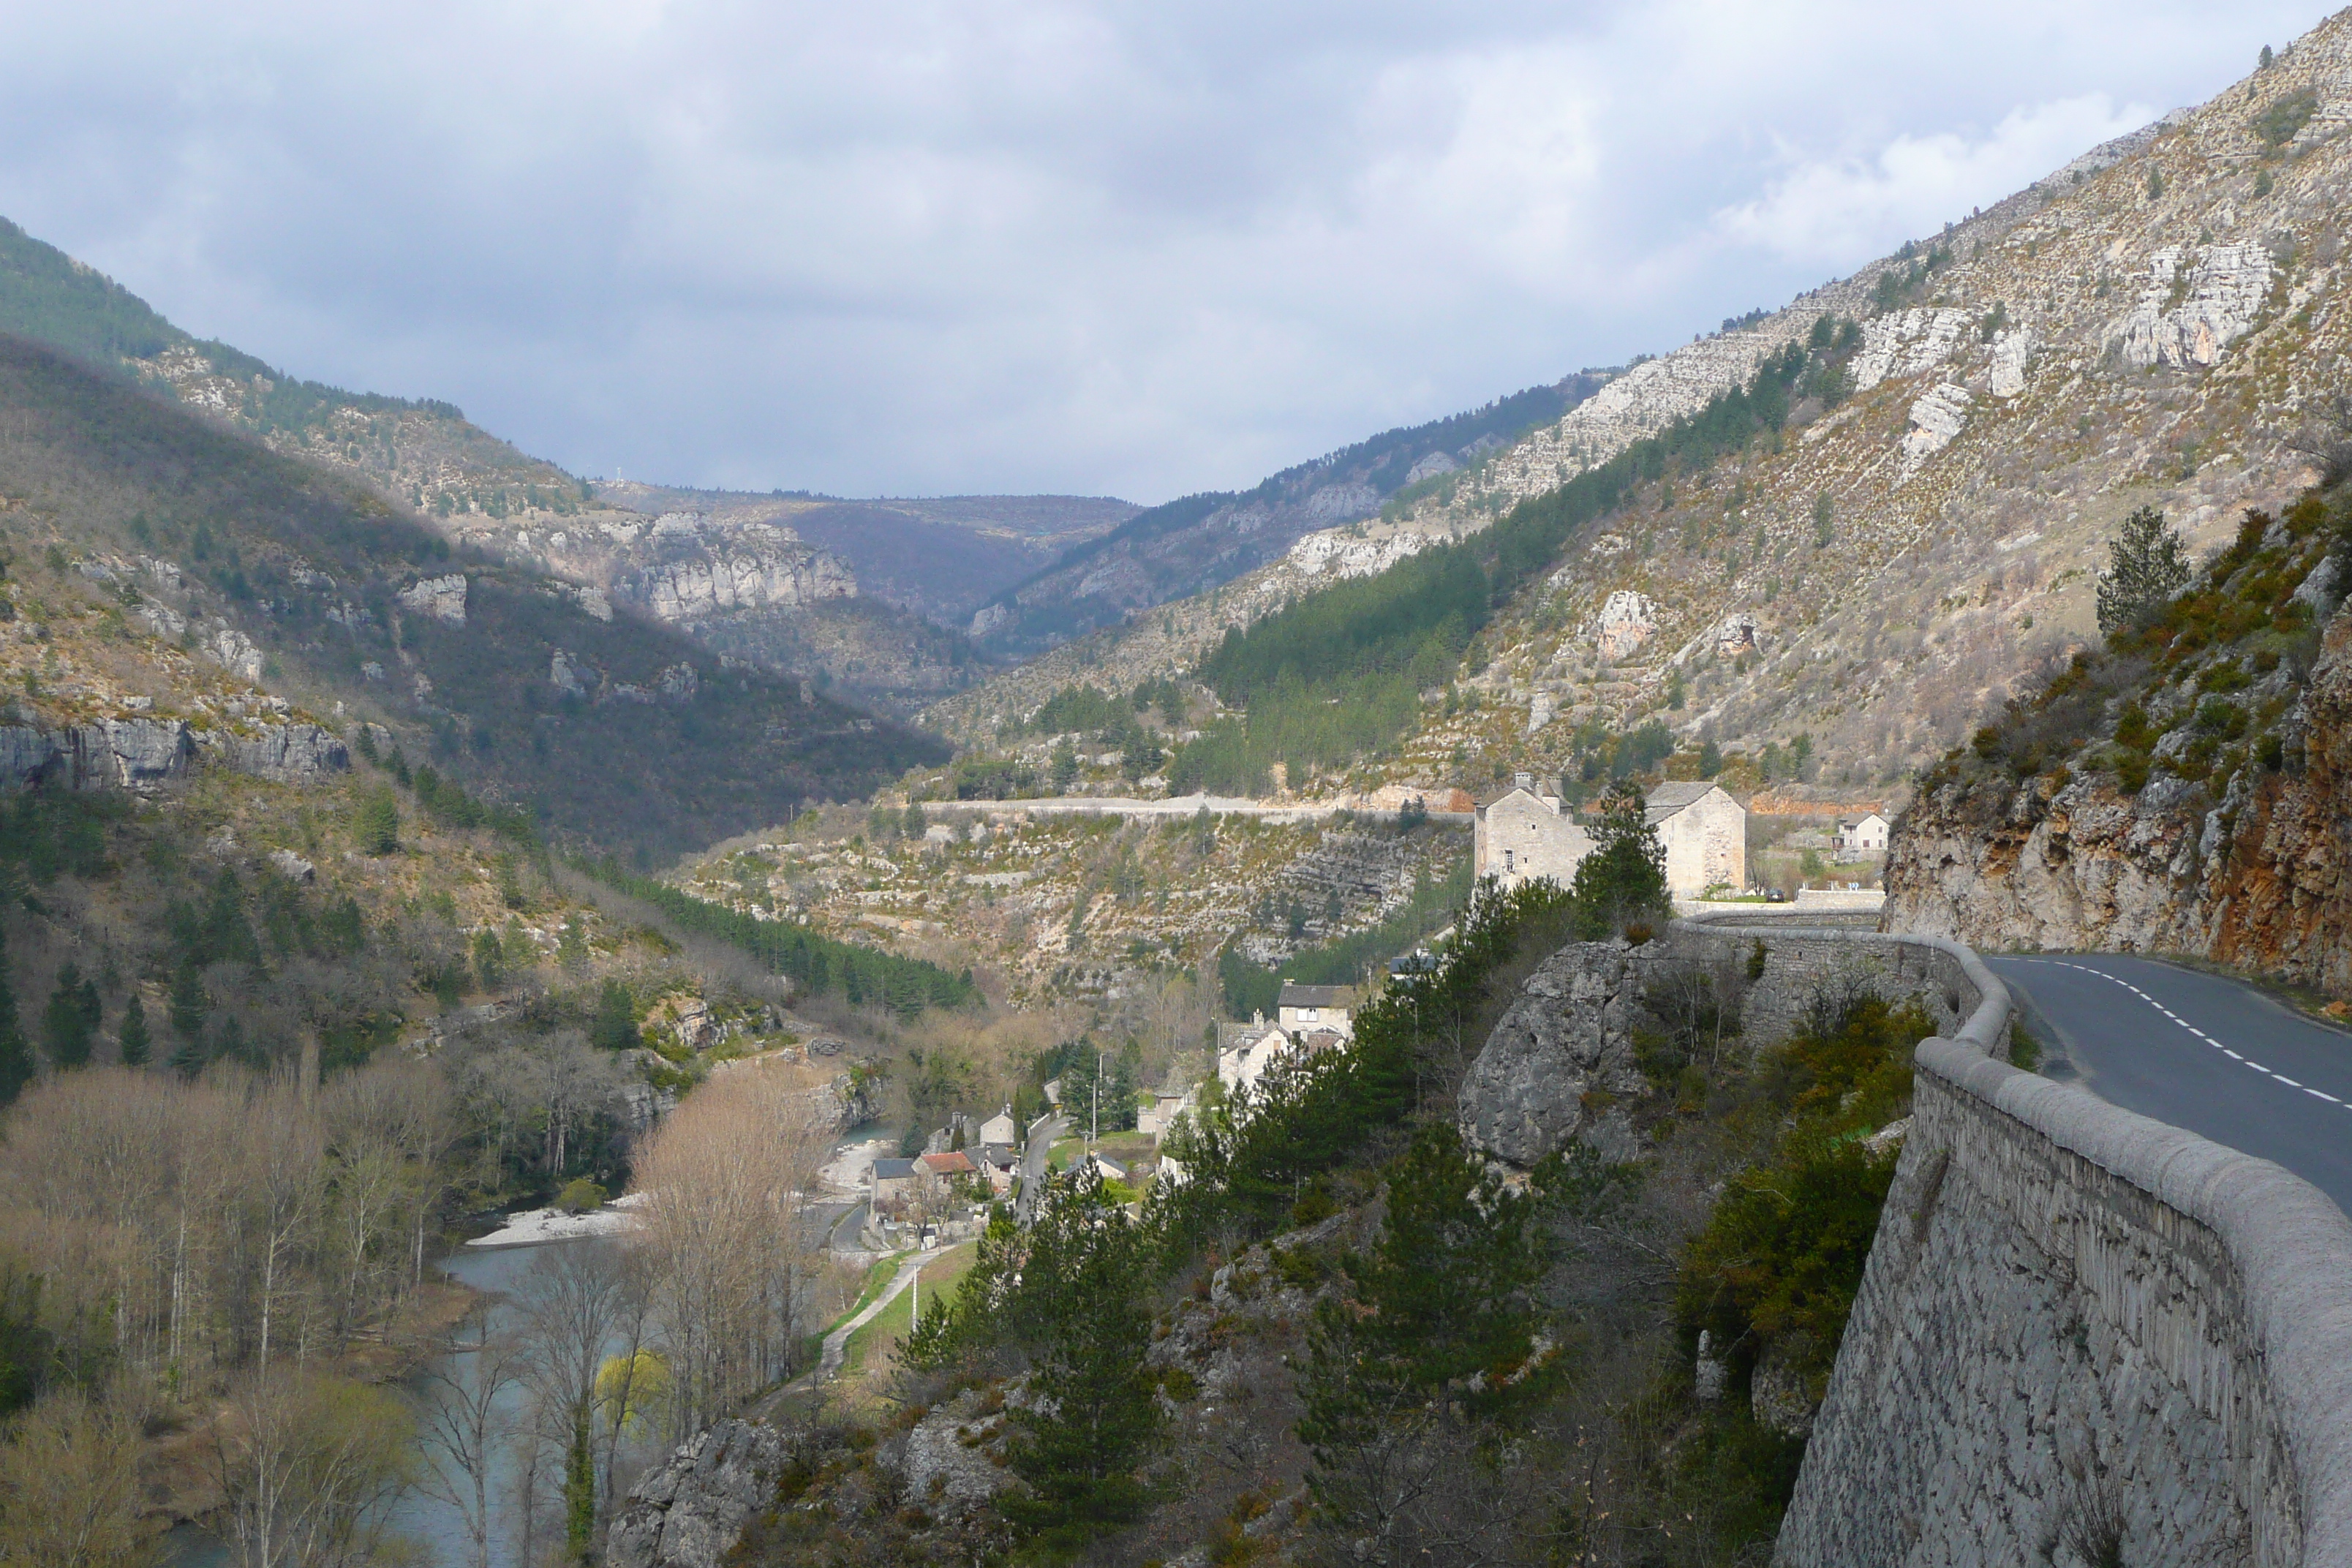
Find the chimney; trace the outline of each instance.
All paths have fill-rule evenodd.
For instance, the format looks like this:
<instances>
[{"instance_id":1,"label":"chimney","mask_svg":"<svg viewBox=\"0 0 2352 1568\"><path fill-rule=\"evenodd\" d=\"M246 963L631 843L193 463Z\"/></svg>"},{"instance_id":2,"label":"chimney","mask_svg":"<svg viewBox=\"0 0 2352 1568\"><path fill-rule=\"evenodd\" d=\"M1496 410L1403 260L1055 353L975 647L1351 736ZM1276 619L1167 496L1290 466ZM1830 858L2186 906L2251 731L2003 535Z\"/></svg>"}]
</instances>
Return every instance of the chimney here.
<instances>
[{"instance_id":1,"label":"chimney","mask_svg":"<svg viewBox=\"0 0 2352 1568\"><path fill-rule=\"evenodd\" d=\"M1265 1021L1262 1009L1253 1009L1252 1026L1262 1026Z\"/></svg>"},{"instance_id":2,"label":"chimney","mask_svg":"<svg viewBox=\"0 0 2352 1568\"><path fill-rule=\"evenodd\" d=\"M1532 791L1533 778L1531 773L1525 772L1520 772L1514 774L1514 782L1517 788Z\"/></svg>"}]
</instances>

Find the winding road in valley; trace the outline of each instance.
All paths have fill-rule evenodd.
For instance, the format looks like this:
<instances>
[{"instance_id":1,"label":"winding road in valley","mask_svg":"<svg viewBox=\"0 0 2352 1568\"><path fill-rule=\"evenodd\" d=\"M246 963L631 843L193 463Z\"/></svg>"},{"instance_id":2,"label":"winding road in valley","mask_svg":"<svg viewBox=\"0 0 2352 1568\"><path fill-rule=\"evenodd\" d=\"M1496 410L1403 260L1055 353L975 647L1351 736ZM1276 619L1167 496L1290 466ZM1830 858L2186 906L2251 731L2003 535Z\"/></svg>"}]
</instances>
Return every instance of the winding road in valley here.
<instances>
[{"instance_id":1,"label":"winding road in valley","mask_svg":"<svg viewBox=\"0 0 2352 1568\"><path fill-rule=\"evenodd\" d=\"M1985 959L2022 1004L2028 1023L2049 1054L2042 1070L2054 1079L2072 1079L2114 1105L2191 1131L2223 1145L2276 1163L2311 1182L2352 1214L2352 1035L2312 1020L2243 983L2147 958L2110 954L1986 955Z\"/></svg>"}]
</instances>

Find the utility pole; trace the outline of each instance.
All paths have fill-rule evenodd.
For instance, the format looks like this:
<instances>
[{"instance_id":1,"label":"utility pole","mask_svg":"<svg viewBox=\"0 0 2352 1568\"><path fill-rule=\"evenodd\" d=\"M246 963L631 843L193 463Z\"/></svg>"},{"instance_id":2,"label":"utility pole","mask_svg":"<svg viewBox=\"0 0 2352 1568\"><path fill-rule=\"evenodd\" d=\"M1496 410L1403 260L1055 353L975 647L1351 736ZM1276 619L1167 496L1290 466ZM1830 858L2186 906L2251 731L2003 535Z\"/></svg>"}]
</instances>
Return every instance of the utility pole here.
<instances>
[{"instance_id":1,"label":"utility pole","mask_svg":"<svg viewBox=\"0 0 2352 1568\"><path fill-rule=\"evenodd\" d=\"M1099 1099L1100 1082L1104 1063L1104 1053L1097 1051L1097 1068L1092 1089L1092 1108L1090 1115L1089 1151L1094 1142L1098 1141L1099 1124Z\"/></svg>"}]
</instances>

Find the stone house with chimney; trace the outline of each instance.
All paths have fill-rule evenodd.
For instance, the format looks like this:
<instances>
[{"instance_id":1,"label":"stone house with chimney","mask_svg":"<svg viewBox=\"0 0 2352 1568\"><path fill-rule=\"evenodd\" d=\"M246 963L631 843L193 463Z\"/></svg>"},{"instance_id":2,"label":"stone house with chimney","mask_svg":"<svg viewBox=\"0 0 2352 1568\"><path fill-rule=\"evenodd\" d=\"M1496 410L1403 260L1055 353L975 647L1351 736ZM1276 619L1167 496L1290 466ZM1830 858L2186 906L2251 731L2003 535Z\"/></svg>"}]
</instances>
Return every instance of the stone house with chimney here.
<instances>
[{"instance_id":1,"label":"stone house with chimney","mask_svg":"<svg viewBox=\"0 0 2352 1568\"><path fill-rule=\"evenodd\" d=\"M1577 866L1595 845L1590 834L1578 824L1559 796L1522 772L1510 786L1478 805L1474 826L1474 876L1481 880L1491 876L1507 890L1527 880L1548 877L1565 888L1572 879Z\"/></svg>"}]
</instances>

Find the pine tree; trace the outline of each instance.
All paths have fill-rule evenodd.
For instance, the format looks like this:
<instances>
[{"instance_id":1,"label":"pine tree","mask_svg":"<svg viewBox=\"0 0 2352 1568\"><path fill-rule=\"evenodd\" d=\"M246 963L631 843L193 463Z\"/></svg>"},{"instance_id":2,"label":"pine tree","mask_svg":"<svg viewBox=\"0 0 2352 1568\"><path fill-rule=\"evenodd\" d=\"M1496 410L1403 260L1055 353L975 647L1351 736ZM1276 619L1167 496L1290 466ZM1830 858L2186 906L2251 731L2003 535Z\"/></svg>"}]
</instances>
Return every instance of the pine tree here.
<instances>
[{"instance_id":1,"label":"pine tree","mask_svg":"<svg viewBox=\"0 0 2352 1568\"><path fill-rule=\"evenodd\" d=\"M172 1055L168 1065L184 1079L194 1079L202 1072L212 1058L200 1033L186 1035Z\"/></svg>"},{"instance_id":2,"label":"pine tree","mask_svg":"<svg viewBox=\"0 0 2352 1568\"><path fill-rule=\"evenodd\" d=\"M1308 1482L1319 1510L1349 1535L1379 1531L1396 1518L1399 1476L1417 1472L1414 1453L1473 1446L1465 1426L1531 1397L1541 1385L1535 1289L1549 1264L1540 1197L1508 1188L1498 1173L1465 1150L1453 1126L1440 1122L1425 1129L1390 1171L1383 1235L1369 1255L1347 1259L1348 1292L1318 1304L1299 1388L1306 1411L1297 1430L1315 1460Z\"/></svg>"},{"instance_id":3,"label":"pine tree","mask_svg":"<svg viewBox=\"0 0 2352 1568\"><path fill-rule=\"evenodd\" d=\"M150 1059L152 1046L142 997L134 991L127 1003L119 1032L120 1055L122 1065L133 1068L143 1067Z\"/></svg>"},{"instance_id":4,"label":"pine tree","mask_svg":"<svg viewBox=\"0 0 2352 1568\"><path fill-rule=\"evenodd\" d=\"M1646 819L1646 805L1640 788L1626 781L1612 793L1593 832L1595 846L1577 866L1570 890L1575 904L1574 931L1580 940L1595 941L1614 937L1633 923L1663 917L1669 907L1664 878L1664 849Z\"/></svg>"},{"instance_id":5,"label":"pine tree","mask_svg":"<svg viewBox=\"0 0 2352 1568\"><path fill-rule=\"evenodd\" d=\"M36 1066L30 1047L22 1030L8 972L5 943L0 942L0 1105L15 1101L35 1076Z\"/></svg>"},{"instance_id":6,"label":"pine tree","mask_svg":"<svg viewBox=\"0 0 2352 1568\"><path fill-rule=\"evenodd\" d=\"M584 929L576 913L567 916L559 939L556 954L559 964L569 973L583 974L588 967L591 956Z\"/></svg>"},{"instance_id":7,"label":"pine tree","mask_svg":"<svg viewBox=\"0 0 2352 1568\"><path fill-rule=\"evenodd\" d=\"M471 946L472 963L479 986L484 991L496 992L503 985L505 975L504 957L499 936L487 926L476 934Z\"/></svg>"},{"instance_id":8,"label":"pine tree","mask_svg":"<svg viewBox=\"0 0 2352 1568\"><path fill-rule=\"evenodd\" d=\"M173 1029L184 1042L194 1042L199 1038L211 1004L197 966L193 962L184 962L174 973L168 996L169 1018ZM179 1065L179 1058L174 1056L174 1066Z\"/></svg>"},{"instance_id":9,"label":"pine tree","mask_svg":"<svg viewBox=\"0 0 2352 1568\"><path fill-rule=\"evenodd\" d=\"M1025 1494L1003 1496L998 1506L1011 1522L1058 1552L1139 1520L1153 1500L1139 1473L1160 1432L1162 1419L1146 1359L1151 1321L1140 1289L1150 1275L1148 1242L1125 1208L1106 1195L1090 1168L1066 1185L1057 1185L1033 1222L1018 1287L1018 1313L1043 1334L1033 1354L1029 1388L1034 1399L1007 1448L1007 1466L1029 1486Z\"/></svg>"},{"instance_id":10,"label":"pine tree","mask_svg":"<svg viewBox=\"0 0 2352 1568\"><path fill-rule=\"evenodd\" d=\"M387 786L369 791L358 806L353 817L353 835L362 852L374 856L390 855L399 847L399 816L394 796Z\"/></svg>"},{"instance_id":11,"label":"pine tree","mask_svg":"<svg viewBox=\"0 0 2352 1568\"><path fill-rule=\"evenodd\" d=\"M2097 618L2102 632L2108 635L2141 626L2189 583L2193 570L2182 550L2179 537L2167 523L2161 510L2143 506L2127 516L2121 535L2111 546L2111 568L2098 577L2096 587Z\"/></svg>"},{"instance_id":12,"label":"pine tree","mask_svg":"<svg viewBox=\"0 0 2352 1568\"><path fill-rule=\"evenodd\" d=\"M54 990L45 1008L41 1025L43 1047L52 1065L61 1071L86 1066L90 1058L98 1003L95 987L83 980L76 964L69 959L59 970Z\"/></svg>"}]
</instances>

